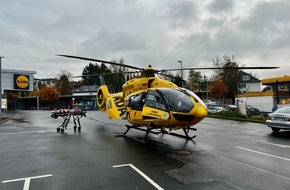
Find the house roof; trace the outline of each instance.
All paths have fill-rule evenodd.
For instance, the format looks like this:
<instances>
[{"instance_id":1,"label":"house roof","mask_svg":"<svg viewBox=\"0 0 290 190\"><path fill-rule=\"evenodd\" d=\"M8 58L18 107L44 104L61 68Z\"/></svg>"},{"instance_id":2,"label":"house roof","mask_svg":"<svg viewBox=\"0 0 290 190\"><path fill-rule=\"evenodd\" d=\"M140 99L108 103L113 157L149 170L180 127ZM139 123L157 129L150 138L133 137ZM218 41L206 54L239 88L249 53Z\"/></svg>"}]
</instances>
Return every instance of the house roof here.
<instances>
[{"instance_id":1,"label":"house roof","mask_svg":"<svg viewBox=\"0 0 290 190\"><path fill-rule=\"evenodd\" d=\"M21 70L9 69L2 69L2 73L18 73L31 74L35 74L38 72L34 71Z\"/></svg>"},{"instance_id":2,"label":"house roof","mask_svg":"<svg viewBox=\"0 0 290 190\"><path fill-rule=\"evenodd\" d=\"M239 77L240 75L238 82L239 83L260 83L261 81L261 80L255 77L250 74L243 71L241 71ZM249 75L250 76L250 80L246 81L242 80L242 76L244 76L245 75Z\"/></svg>"}]
</instances>

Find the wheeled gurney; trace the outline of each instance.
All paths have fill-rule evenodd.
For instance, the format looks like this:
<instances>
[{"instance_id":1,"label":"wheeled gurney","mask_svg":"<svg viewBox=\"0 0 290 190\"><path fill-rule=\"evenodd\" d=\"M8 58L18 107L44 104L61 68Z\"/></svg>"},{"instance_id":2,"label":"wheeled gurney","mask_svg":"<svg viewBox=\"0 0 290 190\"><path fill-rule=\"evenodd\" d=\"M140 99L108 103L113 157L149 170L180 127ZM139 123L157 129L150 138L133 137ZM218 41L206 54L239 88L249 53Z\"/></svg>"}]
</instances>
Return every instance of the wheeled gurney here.
<instances>
[{"instance_id":1,"label":"wheeled gurney","mask_svg":"<svg viewBox=\"0 0 290 190\"><path fill-rule=\"evenodd\" d=\"M86 111L81 109L60 109L52 111L51 116L53 118L58 119L56 118L61 117L64 119L62 125L58 127L57 128L57 132L59 132L63 133L67 127L68 124L72 116L74 123L74 128L73 126L74 131L78 130L79 132L81 131L81 127L80 120L83 116L86 117Z\"/></svg>"}]
</instances>

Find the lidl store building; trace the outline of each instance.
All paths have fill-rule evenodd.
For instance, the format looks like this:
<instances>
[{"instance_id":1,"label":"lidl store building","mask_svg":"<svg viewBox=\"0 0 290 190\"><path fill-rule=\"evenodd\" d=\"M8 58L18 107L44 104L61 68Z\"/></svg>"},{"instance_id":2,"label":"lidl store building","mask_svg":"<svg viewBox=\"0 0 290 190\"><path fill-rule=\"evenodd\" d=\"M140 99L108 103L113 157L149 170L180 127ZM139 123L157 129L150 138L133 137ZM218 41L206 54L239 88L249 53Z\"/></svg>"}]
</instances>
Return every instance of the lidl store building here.
<instances>
[{"instance_id":1,"label":"lidl store building","mask_svg":"<svg viewBox=\"0 0 290 190\"><path fill-rule=\"evenodd\" d=\"M19 94L26 93L33 90L33 80L34 76L32 75L36 74L36 71L17 70L7 69L2 69L1 72L1 89L2 99L1 103L2 107L2 110L13 110L17 109L17 101Z\"/></svg>"},{"instance_id":2,"label":"lidl store building","mask_svg":"<svg viewBox=\"0 0 290 190\"><path fill-rule=\"evenodd\" d=\"M73 95L61 95L58 101L49 103L41 102L39 101L39 97L35 96L28 96L29 92L34 90L34 76L36 73L36 71L19 70L6 69L2 69L1 76L1 84L2 102L1 100L2 111L19 110L39 110L37 109L45 110L49 110L57 108L72 108L73 106L86 109L96 109L95 96L96 98L96 86L93 87L93 89L84 89L84 93L73 93Z\"/></svg>"}]
</instances>

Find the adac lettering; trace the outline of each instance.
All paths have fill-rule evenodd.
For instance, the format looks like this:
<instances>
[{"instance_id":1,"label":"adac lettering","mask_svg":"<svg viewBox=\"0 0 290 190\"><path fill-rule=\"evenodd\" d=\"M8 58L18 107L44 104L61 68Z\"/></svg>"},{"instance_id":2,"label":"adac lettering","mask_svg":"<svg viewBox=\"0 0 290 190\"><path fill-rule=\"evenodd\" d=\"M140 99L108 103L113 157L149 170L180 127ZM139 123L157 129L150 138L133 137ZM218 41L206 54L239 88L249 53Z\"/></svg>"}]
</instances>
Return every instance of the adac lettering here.
<instances>
[{"instance_id":1,"label":"adac lettering","mask_svg":"<svg viewBox=\"0 0 290 190\"><path fill-rule=\"evenodd\" d=\"M120 99L115 99L114 102L117 108L118 108L119 116L122 117L126 112L126 110L124 106L124 102Z\"/></svg>"}]
</instances>

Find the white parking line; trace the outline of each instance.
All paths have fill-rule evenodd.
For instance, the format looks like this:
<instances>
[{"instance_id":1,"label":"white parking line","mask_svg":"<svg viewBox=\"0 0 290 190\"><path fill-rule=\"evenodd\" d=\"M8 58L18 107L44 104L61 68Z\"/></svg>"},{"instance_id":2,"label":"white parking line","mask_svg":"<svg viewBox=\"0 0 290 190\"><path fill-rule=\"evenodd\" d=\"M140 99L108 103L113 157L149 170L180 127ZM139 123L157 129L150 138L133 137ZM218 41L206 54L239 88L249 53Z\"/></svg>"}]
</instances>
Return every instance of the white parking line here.
<instances>
[{"instance_id":1,"label":"white parking line","mask_svg":"<svg viewBox=\"0 0 290 190\"><path fill-rule=\"evenodd\" d=\"M258 142L271 145L283 148L290 148L290 146L289 145L285 145L281 144L273 143L261 141L256 141Z\"/></svg>"},{"instance_id":2,"label":"white parking line","mask_svg":"<svg viewBox=\"0 0 290 190\"><path fill-rule=\"evenodd\" d=\"M128 166L132 168L133 169L138 173L150 183L159 190L165 190L161 187L150 178L140 170L137 168L132 164L124 164L122 165L116 165L112 167L115 168L122 167L126 167Z\"/></svg>"},{"instance_id":3,"label":"white parking line","mask_svg":"<svg viewBox=\"0 0 290 190\"><path fill-rule=\"evenodd\" d=\"M20 181L24 181L24 183L23 190L29 190L30 184L31 179L36 179L41 178L50 177L53 175L51 174L47 175L37 176L32 177L22 178L10 180L2 181L2 183L8 183Z\"/></svg>"},{"instance_id":4,"label":"white parking line","mask_svg":"<svg viewBox=\"0 0 290 190\"><path fill-rule=\"evenodd\" d=\"M262 152L256 151L251 149L243 148L245 147L235 146L236 148L241 149L252 152L267 156L276 158L288 161L290 161L290 159L288 158L278 156Z\"/></svg>"}]
</instances>

